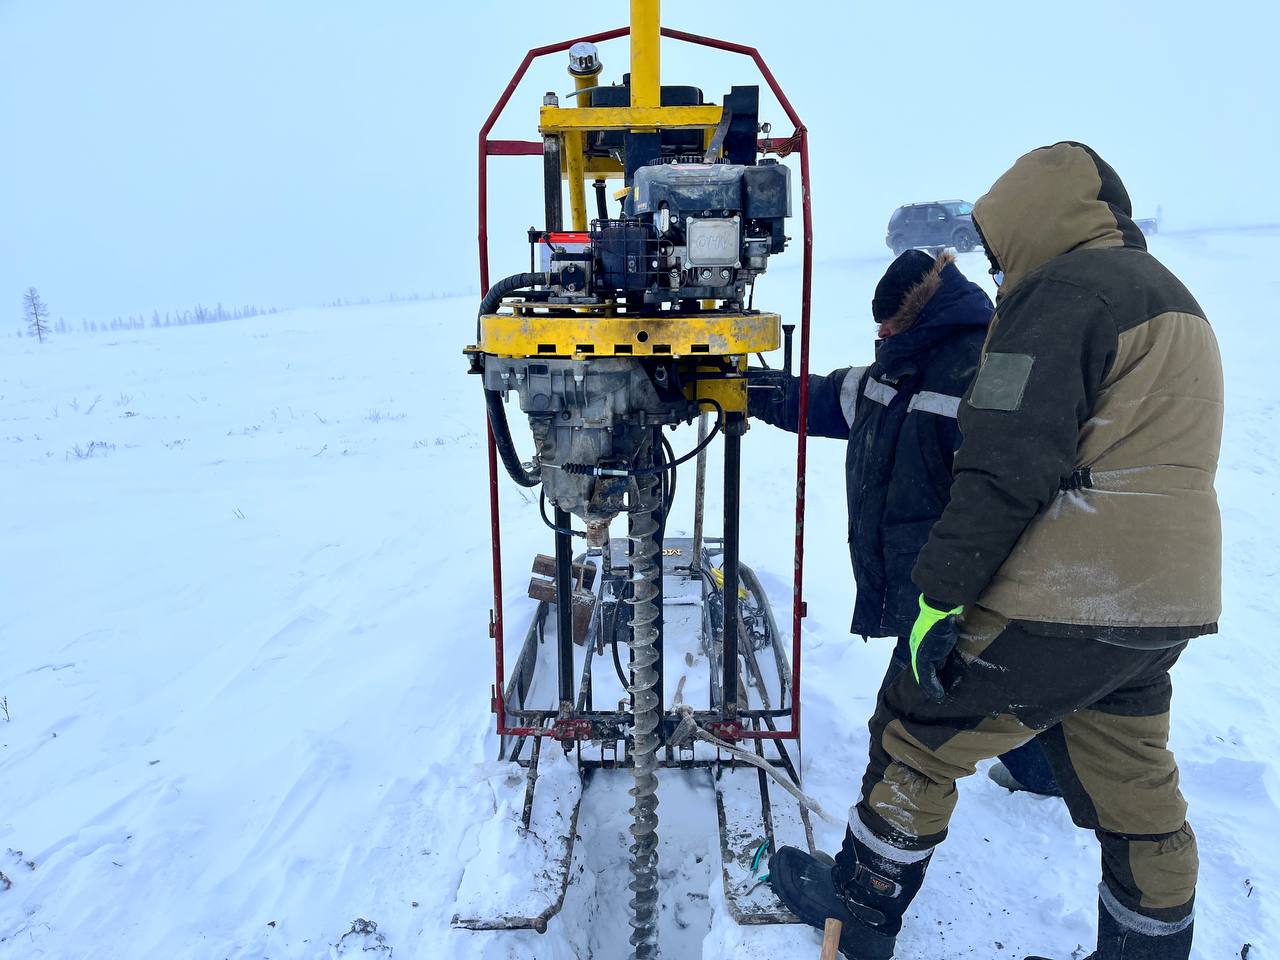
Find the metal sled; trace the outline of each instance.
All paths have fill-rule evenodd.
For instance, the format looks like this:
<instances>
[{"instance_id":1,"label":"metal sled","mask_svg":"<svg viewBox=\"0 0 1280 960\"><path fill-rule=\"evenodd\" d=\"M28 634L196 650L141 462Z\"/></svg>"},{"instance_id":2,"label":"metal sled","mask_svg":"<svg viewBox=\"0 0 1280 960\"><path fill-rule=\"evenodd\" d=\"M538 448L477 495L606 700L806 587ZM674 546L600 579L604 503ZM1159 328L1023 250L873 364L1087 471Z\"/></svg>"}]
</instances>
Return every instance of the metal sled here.
<instances>
[{"instance_id":1,"label":"metal sled","mask_svg":"<svg viewBox=\"0 0 1280 960\"><path fill-rule=\"evenodd\" d=\"M581 796L596 769L629 768L627 695L622 680L629 607L624 601L628 583L624 542L576 558L572 603L579 609L585 605L583 584L591 584L592 617L579 643L557 644L548 627L558 621L555 601L539 600L504 695L511 718L538 724L535 733L502 737L500 756L521 766L525 779L502 801L509 809L507 826L525 843L519 856L536 861L516 889L470 890L465 875L454 925L479 930L532 928L541 932L562 906L569 879ZM784 843L814 849L809 813L761 771L705 744L673 746L667 741L681 717L678 709L691 707L702 724L732 736L720 719L726 678L732 683L744 729L768 734L775 729L775 717L790 715L791 672L764 590L750 568L740 566L736 665L724 669L723 543L710 540L696 553L692 538L667 539L662 561L662 715L663 769L706 771L715 789L724 890L732 917L743 925L796 922L760 879L774 850ZM555 697L559 684L554 667L561 652L572 656L575 697L571 715L536 706ZM783 740L759 739L750 748L799 786L798 770ZM550 756L571 764L579 787L570 798L560 777L549 781L545 771ZM538 560L535 573L545 568L545 560Z\"/></svg>"}]
</instances>

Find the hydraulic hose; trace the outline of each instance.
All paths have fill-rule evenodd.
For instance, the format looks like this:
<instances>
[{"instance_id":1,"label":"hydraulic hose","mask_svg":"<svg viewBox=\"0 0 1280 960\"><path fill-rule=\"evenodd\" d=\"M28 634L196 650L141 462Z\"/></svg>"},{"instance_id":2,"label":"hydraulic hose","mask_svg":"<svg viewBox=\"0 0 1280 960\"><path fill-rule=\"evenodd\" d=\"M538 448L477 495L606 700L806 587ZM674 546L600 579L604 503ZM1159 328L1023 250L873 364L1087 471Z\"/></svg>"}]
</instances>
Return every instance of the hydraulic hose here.
<instances>
[{"instance_id":1,"label":"hydraulic hose","mask_svg":"<svg viewBox=\"0 0 1280 960\"><path fill-rule=\"evenodd\" d=\"M495 312L499 307L503 298L514 291L550 284L552 276L546 272L527 272L512 275L502 279L493 284L482 299L477 318L477 342L480 338L480 317L486 314Z\"/></svg>"},{"instance_id":2,"label":"hydraulic hose","mask_svg":"<svg viewBox=\"0 0 1280 960\"><path fill-rule=\"evenodd\" d=\"M535 487L541 482L540 471L527 471L515 449L506 415L505 407L500 392L485 388L484 392L490 425L497 451L504 466L513 481L523 487Z\"/></svg>"},{"instance_id":3,"label":"hydraulic hose","mask_svg":"<svg viewBox=\"0 0 1280 960\"><path fill-rule=\"evenodd\" d=\"M497 451L509 476L520 486L532 488L541 482L540 471L527 471L514 447L501 393L486 387L484 390L489 422ZM480 317L497 310L505 296L515 291L550 283L550 274L543 272L529 272L512 275L496 282L482 298L477 318L477 343L480 339Z\"/></svg>"}]
</instances>

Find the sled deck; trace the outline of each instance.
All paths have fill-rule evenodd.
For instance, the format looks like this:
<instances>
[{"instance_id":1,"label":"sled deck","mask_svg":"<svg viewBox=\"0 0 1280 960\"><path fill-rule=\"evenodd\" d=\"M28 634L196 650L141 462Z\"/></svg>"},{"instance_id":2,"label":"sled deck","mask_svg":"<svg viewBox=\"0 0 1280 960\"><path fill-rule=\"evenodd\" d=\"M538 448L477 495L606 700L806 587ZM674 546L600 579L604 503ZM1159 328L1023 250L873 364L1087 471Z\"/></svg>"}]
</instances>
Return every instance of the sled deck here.
<instances>
[{"instance_id":1,"label":"sled deck","mask_svg":"<svg viewBox=\"0 0 1280 960\"><path fill-rule=\"evenodd\" d=\"M712 777L715 790L724 894L730 914L737 923L745 925L795 923L800 922L778 901L766 879L769 859L779 847L789 845L815 852L810 814L786 791L761 771L747 764L736 762L712 768ZM783 754L777 767L794 781L787 768L791 763Z\"/></svg>"}]
</instances>

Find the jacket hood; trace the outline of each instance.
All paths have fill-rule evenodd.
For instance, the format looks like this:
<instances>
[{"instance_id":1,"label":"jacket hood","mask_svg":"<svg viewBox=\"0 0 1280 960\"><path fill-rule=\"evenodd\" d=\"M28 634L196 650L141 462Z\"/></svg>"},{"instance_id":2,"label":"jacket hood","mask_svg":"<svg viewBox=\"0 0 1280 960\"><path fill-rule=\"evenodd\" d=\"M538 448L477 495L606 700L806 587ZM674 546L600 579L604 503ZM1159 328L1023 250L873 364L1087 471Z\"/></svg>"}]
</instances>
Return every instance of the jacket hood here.
<instances>
[{"instance_id":1,"label":"jacket hood","mask_svg":"<svg viewBox=\"0 0 1280 960\"><path fill-rule=\"evenodd\" d=\"M1143 237L1133 220L1130 198L1117 173L1090 148L1080 143L1065 141L1024 154L974 205L973 218L983 237L991 263L1004 271L1001 298L1028 274L1058 256L1079 248L1128 246L1146 249Z\"/></svg>"},{"instance_id":2,"label":"jacket hood","mask_svg":"<svg viewBox=\"0 0 1280 960\"><path fill-rule=\"evenodd\" d=\"M978 285L967 279L955 264L955 255L944 251L936 259L933 267L922 280L908 291L898 312L886 322L899 326L901 331L877 343L876 359L887 368L896 368L900 363L909 361L932 349L940 341L953 337L964 330L984 329L989 325L994 309L989 297Z\"/></svg>"}]
</instances>

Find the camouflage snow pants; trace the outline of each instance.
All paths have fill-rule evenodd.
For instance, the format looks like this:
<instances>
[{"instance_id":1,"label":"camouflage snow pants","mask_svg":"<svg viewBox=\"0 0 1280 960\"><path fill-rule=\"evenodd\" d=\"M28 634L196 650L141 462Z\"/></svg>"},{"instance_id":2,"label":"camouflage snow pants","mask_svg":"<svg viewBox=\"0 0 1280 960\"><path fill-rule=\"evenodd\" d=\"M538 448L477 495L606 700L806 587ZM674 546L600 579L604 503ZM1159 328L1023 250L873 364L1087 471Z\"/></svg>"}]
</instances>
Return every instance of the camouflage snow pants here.
<instances>
[{"instance_id":1,"label":"camouflage snow pants","mask_svg":"<svg viewBox=\"0 0 1280 960\"><path fill-rule=\"evenodd\" d=\"M849 825L855 835L868 835L917 858L944 839L957 796L956 780L974 773L976 765L1037 737L1049 759L1075 824L1095 832L1101 844L1102 876L1100 903L1122 927L1150 936L1176 935L1190 925L1198 866L1195 837L1188 823L1174 756L1167 747L1172 686L1168 672L1187 644L1148 651L1088 640L1038 635L980 608L971 608L964 619L958 647L942 674L948 695L941 705L929 701L906 671L881 692L871 723L870 759Z\"/></svg>"}]
</instances>

